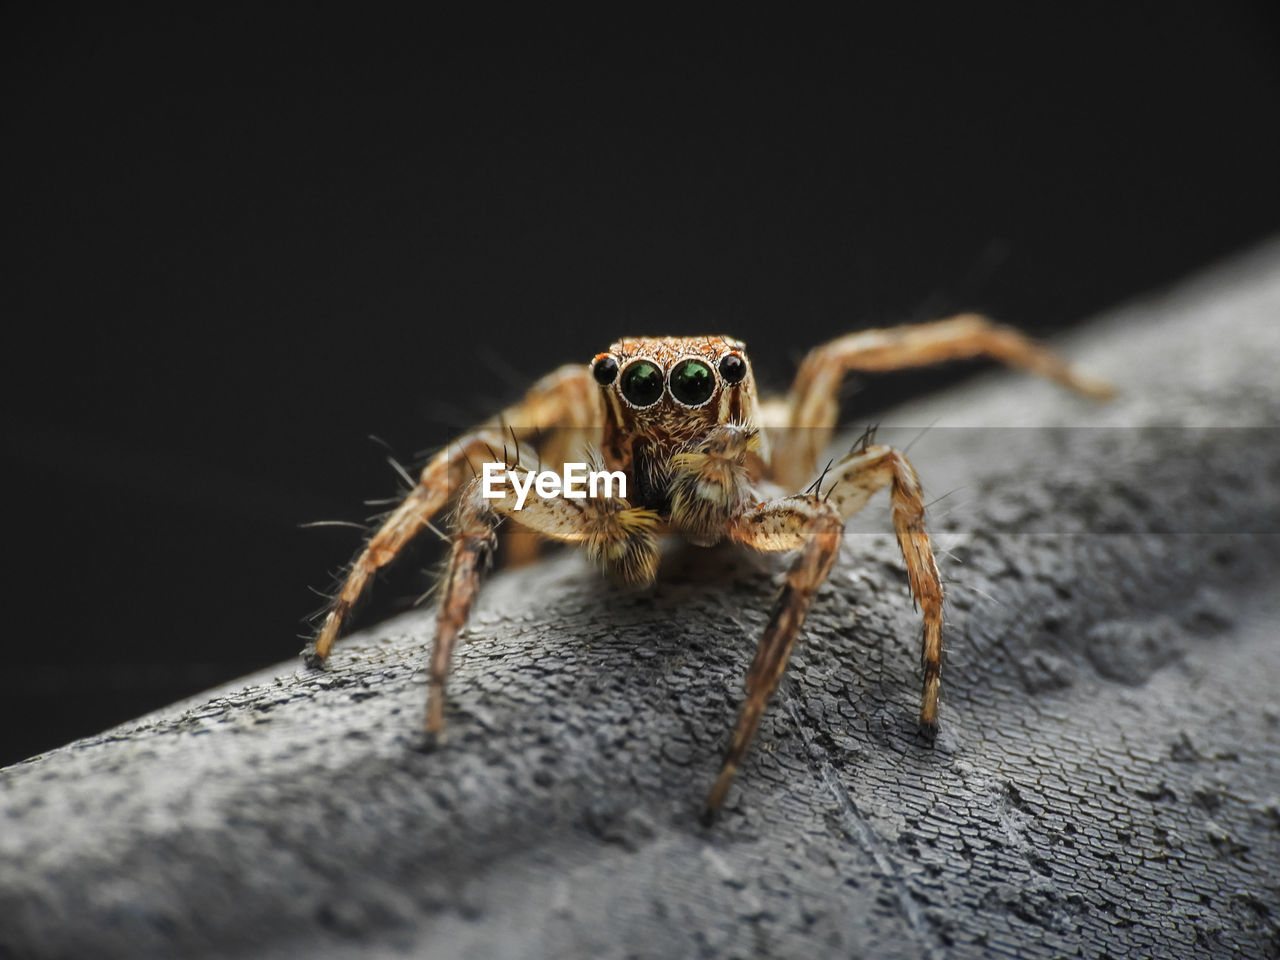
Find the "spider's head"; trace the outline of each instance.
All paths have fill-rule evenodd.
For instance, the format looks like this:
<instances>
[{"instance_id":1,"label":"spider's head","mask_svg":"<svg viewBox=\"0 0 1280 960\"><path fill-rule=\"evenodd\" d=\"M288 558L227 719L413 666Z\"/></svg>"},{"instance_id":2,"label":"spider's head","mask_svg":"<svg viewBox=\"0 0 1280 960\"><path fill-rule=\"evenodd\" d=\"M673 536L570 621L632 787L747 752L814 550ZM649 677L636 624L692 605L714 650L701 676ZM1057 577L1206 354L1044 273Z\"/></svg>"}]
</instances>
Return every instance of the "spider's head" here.
<instances>
[{"instance_id":1,"label":"spider's head","mask_svg":"<svg viewBox=\"0 0 1280 960\"><path fill-rule=\"evenodd\" d=\"M742 342L724 336L708 337L656 337L623 339L613 344L608 351L597 355L590 364L593 377L601 385L610 424L623 433L638 433L687 440L722 422L753 422L755 411L755 384Z\"/></svg>"},{"instance_id":2,"label":"spider's head","mask_svg":"<svg viewBox=\"0 0 1280 960\"><path fill-rule=\"evenodd\" d=\"M629 469L657 478L665 474L668 457L720 424L735 423L754 427L757 419L756 387L743 343L727 336L645 337L622 339L594 358L590 365L593 377L600 386L606 411L602 451L613 468Z\"/></svg>"}]
</instances>

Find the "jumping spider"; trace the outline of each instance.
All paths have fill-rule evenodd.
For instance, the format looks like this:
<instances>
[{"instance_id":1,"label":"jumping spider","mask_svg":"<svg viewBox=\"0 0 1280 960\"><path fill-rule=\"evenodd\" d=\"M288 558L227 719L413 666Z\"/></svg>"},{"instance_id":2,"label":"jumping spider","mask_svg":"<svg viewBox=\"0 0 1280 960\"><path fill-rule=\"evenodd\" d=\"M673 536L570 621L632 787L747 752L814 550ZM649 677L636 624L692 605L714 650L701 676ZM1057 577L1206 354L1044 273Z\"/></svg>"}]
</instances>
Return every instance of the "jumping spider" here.
<instances>
[{"instance_id":1,"label":"jumping spider","mask_svg":"<svg viewBox=\"0 0 1280 960\"><path fill-rule=\"evenodd\" d=\"M745 681L746 695L720 771L706 802L706 819L719 810L790 656L812 598L827 576L839 550L845 521L882 487L890 487L892 521L907 567L910 588L923 615L921 728L936 729L942 647L942 586L925 525L921 484L904 454L893 447L862 442L810 484L837 422L837 390L846 373L894 370L983 355L1046 377L1097 399L1110 395L1109 386L1078 375L1050 350L980 316L963 315L931 323L852 333L816 348L805 358L786 399L758 400L752 369L741 342L724 336L631 338L617 341L587 364L566 365L535 383L523 399L439 452L424 468L415 487L361 549L305 657L312 666L323 665L349 614L377 570L392 561L445 507L454 504L450 553L443 581L429 675L426 729L434 737L443 733L445 688L452 650L471 609L503 518L554 541L583 544L590 558L617 581L645 585L657 576L659 536L676 533L706 547L724 539L761 551L797 550ZM525 478L532 462L556 464L591 458L626 477L629 498L572 499L532 493L519 511L509 484L496 500L482 497L475 463L500 458L514 479Z\"/></svg>"}]
</instances>

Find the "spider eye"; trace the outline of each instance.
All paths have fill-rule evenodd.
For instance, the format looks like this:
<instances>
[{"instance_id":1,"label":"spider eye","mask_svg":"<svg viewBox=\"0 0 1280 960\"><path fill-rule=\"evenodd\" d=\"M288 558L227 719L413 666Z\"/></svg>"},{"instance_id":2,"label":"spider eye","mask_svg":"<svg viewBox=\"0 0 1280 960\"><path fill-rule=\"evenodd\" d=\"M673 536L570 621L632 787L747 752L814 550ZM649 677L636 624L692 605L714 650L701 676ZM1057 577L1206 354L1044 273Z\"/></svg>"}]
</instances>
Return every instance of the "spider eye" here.
<instances>
[{"instance_id":1,"label":"spider eye","mask_svg":"<svg viewBox=\"0 0 1280 960\"><path fill-rule=\"evenodd\" d=\"M676 364L670 375L670 386L672 394L679 402L688 406L699 406L706 402L714 392L716 384L715 376L710 366L701 360L688 359Z\"/></svg>"},{"instance_id":2,"label":"spider eye","mask_svg":"<svg viewBox=\"0 0 1280 960\"><path fill-rule=\"evenodd\" d=\"M729 353L720 360L718 367L721 375L727 383L734 384L741 382L745 377L747 370L746 362L740 354Z\"/></svg>"},{"instance_id":3,"label":"spider eye","mask_svg":"<svg viewBox=\"0 0 1280 960\"><path fill-rule=\"evenodd\" d=\"M595 380L604 387L616 379L619 367L616 359L609 355L604 355L595 361L592 368L592 373Z\"/></svg>"},{"instance_id":4,"label":"spider eye","mask_svg":"<svg viewBox=\"0 0 1280 960\"><path fill-rule=\"evenodd\" d=\"M621 377L621 389L624 397L634 406L645 407L652 405L661 397L663 390L663 377L660 368L648 360L636 360L627 366Z\"/></svg>"}]
</instances>

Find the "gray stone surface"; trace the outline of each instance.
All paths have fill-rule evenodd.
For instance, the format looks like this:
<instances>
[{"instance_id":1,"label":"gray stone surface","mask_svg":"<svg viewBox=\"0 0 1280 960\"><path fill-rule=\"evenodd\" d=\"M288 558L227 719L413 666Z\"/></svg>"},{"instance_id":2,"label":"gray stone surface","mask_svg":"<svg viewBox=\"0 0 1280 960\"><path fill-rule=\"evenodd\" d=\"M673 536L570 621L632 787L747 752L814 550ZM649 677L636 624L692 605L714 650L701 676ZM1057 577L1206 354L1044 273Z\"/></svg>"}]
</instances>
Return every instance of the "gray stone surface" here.
<instances>
[{"instance_id":1,"label":"gray stone surface","mask_svg":"<svg viewBox=\"0 0 1280 960\"><path fill-rule=\"evenodd\" d=\"M1120 401L1102 408L1004 371L895 412L883 435L908 440L933 423L910 451L930 493L950 598L941 736L932 746L916 735L918 625L880 498L857 520L719 824L707 830L696 819L735 715L743 677L782 566L727 550L672 549L657 587L635 594L606 587L572 553L491 578L459 654L450 703L451 741L433 753L419 749L430 611L402 617L345 640L324 674L291 663L0 772L0 957L218 957L1137 956L1280 956L1280 596L1280 447L1274 425L1280 422L1280 245L1271 245L1176 289L1104 316L1062 346L1081 366L1124 387Z\"/></svg>"}]
</instances>

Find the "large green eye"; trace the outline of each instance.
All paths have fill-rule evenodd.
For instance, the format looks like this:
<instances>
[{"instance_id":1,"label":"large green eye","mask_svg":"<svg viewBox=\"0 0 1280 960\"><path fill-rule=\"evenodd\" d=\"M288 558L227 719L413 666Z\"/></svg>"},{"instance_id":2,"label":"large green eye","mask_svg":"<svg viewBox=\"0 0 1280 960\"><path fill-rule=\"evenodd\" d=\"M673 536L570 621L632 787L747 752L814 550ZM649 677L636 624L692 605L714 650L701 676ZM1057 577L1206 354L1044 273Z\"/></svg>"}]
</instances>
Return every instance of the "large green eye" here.
<instances>
[{"instance_id":1,"label":"large green eye","mask_svg":"<svg viewBox=\"0 0 1280 960\"><path fill-rule=\"evenodd\" d=\"M710 366L702 361L693 359L688 359L676 364L670 375L670 386L673 396L680 402L688 406L699 406L706 402L714 392L716 384L715 376Z\"/></svg>"},{"instance_id":2,"label":"large green eye","mask_svg":"<svg viewBox=\"0 0 1280 960\"><path fill-rule=\"evenodd\" d=\"M637 360L628 365L622 373L620 384L623 395L629 402L638 407L646 407L656 403L663 393L663 376L659 367L647 360Z\"/></svg>"}]
</instances>

